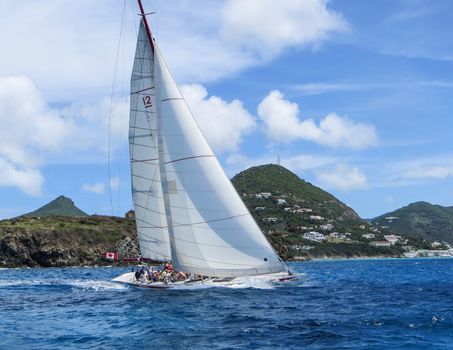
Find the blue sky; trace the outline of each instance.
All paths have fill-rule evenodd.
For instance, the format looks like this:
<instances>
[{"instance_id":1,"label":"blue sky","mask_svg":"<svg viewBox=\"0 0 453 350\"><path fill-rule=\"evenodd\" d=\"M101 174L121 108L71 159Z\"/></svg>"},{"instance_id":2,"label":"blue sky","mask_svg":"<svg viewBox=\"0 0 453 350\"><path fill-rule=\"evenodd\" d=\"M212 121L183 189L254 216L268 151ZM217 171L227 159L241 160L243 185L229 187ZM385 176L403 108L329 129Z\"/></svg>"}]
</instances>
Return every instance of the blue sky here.
<instances>
[{"instance_id":1,"label":"blue sky","mask_svg":"<svg viewBox=\"0 0 453 350\"><path fill-rule=\"evenodd\" d=\"M278 154L282 164L306 180L328 191L353 208L364 218L370 218L419 200L453 206L453 116L451 110L453 103L453 4L446 0L366 0L282 0L277 4L272 0L180 1L173 2L144 0L147 11L158 11L151 19L153 32L198 122L229 176L255 164L276 163ZM134 1L127 1L124 9L121 1L58 0L22 1L3 0L0 5L1 26L0 111L0 218L7 218L33 210L62 194L71 197L79 207L89 213L121 215L131 207L127 142L128 82L134 51L138 10ZM111 161L110 178L108 170L109 148Z\"/></svg>"}]
</instances>

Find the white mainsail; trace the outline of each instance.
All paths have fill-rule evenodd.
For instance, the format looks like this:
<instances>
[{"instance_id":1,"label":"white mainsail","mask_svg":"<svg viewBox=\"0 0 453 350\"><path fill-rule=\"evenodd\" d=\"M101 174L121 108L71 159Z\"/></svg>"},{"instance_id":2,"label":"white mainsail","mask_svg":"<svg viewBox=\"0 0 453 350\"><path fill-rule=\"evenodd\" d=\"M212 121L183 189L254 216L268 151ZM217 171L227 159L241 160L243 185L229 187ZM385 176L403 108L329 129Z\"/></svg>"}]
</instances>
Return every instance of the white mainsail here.
<instances>
[{"instance_id":1,"label":"white mainsail","mask_svg":"<svg viewBox=\"0 0 453 350\"><path fill-rule=\"evenodd\" d=\"M156 44L151 44L141 23L132 79L131 108L131 150L132 180L140 247L144 256L171 257L176 269L206 276L229 277L258 275L284 271L285 267L259 228L232 185L206 141L170 73Z\"/></svg>"},{"instance_id":2,"label":"white mainsail","mask_svg":"<svg viewBox=\"0 0 453 350\"><path fill-rule=\"evenodd\" d=\"M141 22L139 31L131 81L130 112L129 138L131 165L131 175L132 189L139 245L143 257L158 261L167 261L171 259L169 240L159 167L157 123L155 104L155 89L153 55L144 25Z\"/></svg>"}]
</instances>

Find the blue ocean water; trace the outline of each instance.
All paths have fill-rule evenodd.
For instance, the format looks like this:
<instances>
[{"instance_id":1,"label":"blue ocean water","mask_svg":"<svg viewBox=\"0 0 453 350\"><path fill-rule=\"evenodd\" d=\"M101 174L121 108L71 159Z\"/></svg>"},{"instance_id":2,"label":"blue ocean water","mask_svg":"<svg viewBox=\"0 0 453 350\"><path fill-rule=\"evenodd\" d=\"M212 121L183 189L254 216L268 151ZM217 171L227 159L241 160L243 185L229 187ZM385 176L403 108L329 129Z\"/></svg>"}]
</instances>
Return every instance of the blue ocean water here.
<instances>
[{"instance_id":1,"label":"blue ocean water","mask_svg":"<svg viewBox=\"0 0 453 350\"><path fill-rule=\"evenodd\" d=\"M294 349L298 348L319 349L438 349L453 348L453 259L379 259L375 260L359 260L313 261L289 264L294 271L306 274L306 280L278 285L250 285L245 288L231 287L202 288L195 290L144 290L115 284L109 280L129 269L121 268L0 269L0 349L98 349L114 347L118 349L140 348L177 349Z\"/></svg>"}]
</instances>

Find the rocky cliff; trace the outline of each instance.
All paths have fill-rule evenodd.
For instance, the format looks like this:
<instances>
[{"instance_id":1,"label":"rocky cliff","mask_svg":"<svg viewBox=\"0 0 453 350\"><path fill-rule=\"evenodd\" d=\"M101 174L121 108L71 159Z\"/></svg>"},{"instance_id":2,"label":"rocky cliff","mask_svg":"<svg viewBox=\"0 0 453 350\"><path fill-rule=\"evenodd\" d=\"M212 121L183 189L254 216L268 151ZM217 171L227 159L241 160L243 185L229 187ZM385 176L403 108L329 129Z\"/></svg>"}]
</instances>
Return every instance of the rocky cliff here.
<instances>
[{"instance_id":1,"label":"rocky cliff","mask_svg":"<svg viewBox=\"0 0 453 350\"><path fill-rule=\"evenodd\" d=\"M124 250L131 250L129 246L133 245L136 238L135 225L134 221L113 217L92 216L83 218L63 217L49 217L41 218L23 217L0 222L0 266L6 267L17 266L42 266L46 267L59 266L90 265L106 263L101 260L102 252Z\"/></svg>"}]
</instances>

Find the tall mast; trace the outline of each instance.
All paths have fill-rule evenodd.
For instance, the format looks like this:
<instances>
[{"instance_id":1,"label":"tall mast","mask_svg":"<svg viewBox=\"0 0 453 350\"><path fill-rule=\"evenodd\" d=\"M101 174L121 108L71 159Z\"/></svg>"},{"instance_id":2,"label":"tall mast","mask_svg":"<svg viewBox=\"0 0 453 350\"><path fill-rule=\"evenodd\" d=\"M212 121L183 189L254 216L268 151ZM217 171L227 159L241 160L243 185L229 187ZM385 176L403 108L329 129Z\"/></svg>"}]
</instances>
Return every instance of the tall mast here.
<instances>
[{"instance_id":1,"label":"tall mast","mask_svg":"<svg viewBox=\"0 0 453 350\"><path fill-rule=\"evenodd\" d=\"M141 0L138 0L138 2L141 14L146 31L149 42L152 50L154 51L154 47L151 32L147 21L146 14L143 7L142 2Z\"/></svg>"}]
</instances>

